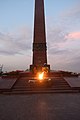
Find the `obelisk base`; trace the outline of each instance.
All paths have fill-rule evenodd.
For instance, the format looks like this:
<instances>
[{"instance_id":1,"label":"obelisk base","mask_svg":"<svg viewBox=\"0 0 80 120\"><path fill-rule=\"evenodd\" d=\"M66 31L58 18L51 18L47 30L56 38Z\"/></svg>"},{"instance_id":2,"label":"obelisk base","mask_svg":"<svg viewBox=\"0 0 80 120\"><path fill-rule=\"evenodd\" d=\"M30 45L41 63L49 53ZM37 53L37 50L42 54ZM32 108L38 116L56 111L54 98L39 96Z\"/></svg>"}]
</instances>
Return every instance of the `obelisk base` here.
<instances>
[{"instance_id":1,"label":"obelisk base","mask_svg":"<svg viewBox=\"0 0 80 120\"><path fill-rule=\"evenodd\" d=\"M30 71L33 72L41 72L43 67L48 69L49 72L50 70L50 65L49 64L45 65L44 66L42 65L30 65Z\"/></svg>"}]
</instances>

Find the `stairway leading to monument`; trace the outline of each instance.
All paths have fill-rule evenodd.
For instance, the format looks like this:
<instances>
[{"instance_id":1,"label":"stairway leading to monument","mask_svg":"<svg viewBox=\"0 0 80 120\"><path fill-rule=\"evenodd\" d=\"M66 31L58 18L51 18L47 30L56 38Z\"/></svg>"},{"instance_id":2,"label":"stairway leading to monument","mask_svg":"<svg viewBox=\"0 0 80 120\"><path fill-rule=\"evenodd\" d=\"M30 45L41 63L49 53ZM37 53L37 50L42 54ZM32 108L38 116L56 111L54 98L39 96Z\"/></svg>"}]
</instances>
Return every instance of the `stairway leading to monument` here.
<instances>
[{"instance_id":1,"label":"stairway leading to monument","mask_svg":"<svg viewBox=\"0 0 80 120\"><path fill-rule=\"evenodd\" d=\"M28 83L29 78L25 77L22 77L18 79L13 86L11 90L11 91L8 92L4 91L3 94L31 94L46 93L70 93L79 92L79 90L73 89L69 86L69 85L65 80L65 79L60 77L56 77L52 78L52 85L50 86L45 86L31 85Z\"/></svg>"}]
</instances>

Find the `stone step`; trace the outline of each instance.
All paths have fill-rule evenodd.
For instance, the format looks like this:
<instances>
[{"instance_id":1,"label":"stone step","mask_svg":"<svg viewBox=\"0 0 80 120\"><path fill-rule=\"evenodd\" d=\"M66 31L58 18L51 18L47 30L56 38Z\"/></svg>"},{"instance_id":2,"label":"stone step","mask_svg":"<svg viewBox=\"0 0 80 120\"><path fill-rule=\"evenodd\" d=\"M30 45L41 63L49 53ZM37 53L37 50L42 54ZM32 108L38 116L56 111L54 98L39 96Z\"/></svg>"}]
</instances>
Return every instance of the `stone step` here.
<instances>
[{"instance_id":1,"label":"stone step","mask_svg":"<svg viewBox=\"0 0 80 120\"><path fill-rule=\"evenodd\" d=\"M44 86L16 86L12 89L14 90L15 89L22 89L35 88L39 88L37 87L42 88L44 88ZM54 88L54 89L58 88L59 89L60 88L67 89L65 88L70 89L72 87L65 85L67 86L52 86L51 88L46 86L45 89L46 87L51 89Z\"/></svg>"},{"instance_id":2,"label":"stone step","mask_svg":"<svg viewBox=\"0 0 80 120\"><path fill-rule=\"evenodd\" d=\"M13 88L24 87L28 87L33 86L31 87L38 86L36 87L40 86L42 86L37 84L30 85L26 84L28 85L19 85L13 86ZM63 85L65 84L59 84L57 85L53 85L50 87L69 87L67 86L71 87L67 84ZM49 86L47 85L41 85L43 86Z\"/></svg>"},{"instance_id":3,"label":"stone step","mask_svg":"<svg viewBox=\"0 0 80 120\"><path fill-rule=\"evenodd\" d=\"M26 88L28 89L22 88L24 89L14 89L11 91L24 91L35 90L39 91L40 90L73 90L70 88L39 88L41 89L33 88Z\"/></svg>"},{"instance_id":4,"label":"stone step","mask_svg":"<svg viewBox=\"0 0 80 120\"><path fill-rule=\"evenodd\" d=\"M38 83L32 83L32 84L29 84L29 83L15 84L14 88L16 86L30 86L30 85L33 85L34 86L34 85L39 85ZM52 86L66 86L66 85L69 86L69 84L68 83L64 83L64 84L63 83L62 84L60 83L60 84L59 83L57 84L57 83L54 84L54 83L51 83L52 84ZM42 84L42 85L44 85ZM41 84L40 84L41 85Z\"/></svg>"},{"instance_id":5,"label":"stone step","mask_svg":"<svg viewBox=\"0 0 80 120\"><path fill-rule=\"evenodd\" d=\"M66 81L62 78L55 78L51 79L54 80L52 82L52 86L51 87L44 84L43 83L41 87L39 84L35 84L29 85L28 82L29 78L28 80L25 78L21 78L18 80L17 81L13 87L11 93L9 94L13 93L12 94L22 93L20 94L26 94L30 92L36 93L40 92L45 93L52 92L50 93L63 92L71 92L75 91L73 90L72 89Z\"/></svg>"},{"instance_id":6,"label":"stone step","mask_svg":"<svg viewBox=\"0 0 80 120\"><path fill-rule=\"evenodd\" d=\"M78 90L52 90L54 91L50 90L52 91L17 91L7 92L3 92L4 95L11 95L16 94L14 95L21 94L26 94L24 95L31 94L47 94L60 93L79 93L80 91Z\"/></svg>"}]
</instances>

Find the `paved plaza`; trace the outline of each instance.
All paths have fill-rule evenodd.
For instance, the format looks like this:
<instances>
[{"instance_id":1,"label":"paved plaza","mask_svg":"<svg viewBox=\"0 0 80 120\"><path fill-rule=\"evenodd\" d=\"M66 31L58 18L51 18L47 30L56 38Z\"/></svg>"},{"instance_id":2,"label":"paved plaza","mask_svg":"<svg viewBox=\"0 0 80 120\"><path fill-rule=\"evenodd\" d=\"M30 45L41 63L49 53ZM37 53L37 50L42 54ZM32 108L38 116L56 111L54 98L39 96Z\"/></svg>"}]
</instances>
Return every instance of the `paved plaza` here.
<instances>
[{"instance_id":1,"label":"paved plaza","mask_svg":"<svg viewBox=\"0 0 80 120\"><path fill-rule=\"evenodd\" d=\"M56 93L58 94L53 93L55 94L41 94L19 95L0 95L0 120L80 120L80 93L78 93L60 94Z\"/></svg>"}]
</instances>

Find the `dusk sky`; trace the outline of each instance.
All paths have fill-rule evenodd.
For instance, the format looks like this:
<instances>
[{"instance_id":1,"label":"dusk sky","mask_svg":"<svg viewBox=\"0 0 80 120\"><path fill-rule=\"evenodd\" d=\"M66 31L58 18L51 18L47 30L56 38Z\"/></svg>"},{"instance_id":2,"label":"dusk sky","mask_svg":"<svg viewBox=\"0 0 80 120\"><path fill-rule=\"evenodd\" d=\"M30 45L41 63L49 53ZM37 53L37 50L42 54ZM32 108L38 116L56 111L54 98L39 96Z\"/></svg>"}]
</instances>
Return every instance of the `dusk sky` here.
<instances>
[{"instance_id":1,"label":"dusk sky","mask_svg":"<svg viewBox=\"0 0 80 120\"><path fill-rule=\"evenodd\" d=\"M46 36L48 51L48 64L52 65L51 66L51 69L56 70L66 70L76 72L80 72L80 0L45 0L45 11L46 31ZM32 64L32 45L33 41L34 21L34 4L35 0L0 0L0 64L3 64L3 70L5 71L18 70L24 70L29 69L29 65Z\"/></svg>"}]
</instances>

